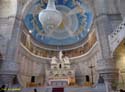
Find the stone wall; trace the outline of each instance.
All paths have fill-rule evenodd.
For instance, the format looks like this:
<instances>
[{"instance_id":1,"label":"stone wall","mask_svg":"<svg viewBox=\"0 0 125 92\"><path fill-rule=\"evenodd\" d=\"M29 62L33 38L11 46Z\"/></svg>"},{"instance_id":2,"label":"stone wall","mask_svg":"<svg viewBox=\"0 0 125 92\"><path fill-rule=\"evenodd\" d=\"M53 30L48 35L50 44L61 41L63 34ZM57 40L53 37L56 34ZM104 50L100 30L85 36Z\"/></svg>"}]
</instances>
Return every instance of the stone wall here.
<instances>
[{"instance_id":1,"label":"stone wall","mask_svg":"<svg viewBox=\"0 0 125 92\"><path fill-rule=\"evenodd\" d=\"M7 48L9 48L7 46L9 41L11 38L13 28L15 20L16 13L17 9L17 0L0 0L0 51L2 54L5 59L5 57Z\"/></svg>"},{"instance_id":2,"label":"stone wall","mask_svg":"<svg viewBox=\"0 0 125 92\"><path fill-rule=\"evenodd\" d=\"M4 17L15 16L16 14L17 7L16 9L17 5L17 0L0 0L0 10L1 14L0 12L0 17L3 17L6 18Z\"/></svg>"}]
</instances>

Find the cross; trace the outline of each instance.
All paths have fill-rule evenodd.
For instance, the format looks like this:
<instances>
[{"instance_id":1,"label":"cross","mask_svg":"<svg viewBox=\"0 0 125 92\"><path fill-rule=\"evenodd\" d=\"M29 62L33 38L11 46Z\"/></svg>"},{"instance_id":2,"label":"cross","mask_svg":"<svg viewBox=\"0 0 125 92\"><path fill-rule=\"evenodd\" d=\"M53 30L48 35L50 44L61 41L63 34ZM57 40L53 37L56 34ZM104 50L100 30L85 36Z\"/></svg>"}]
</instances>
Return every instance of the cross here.
<instances>
[{"instance_id":1,"label":"cross","mask_svg":"<svg viewBox=\"0 0 125 92\"><path fill-rule=\"evenodd\" d=\"M96 67L91 64L92 65L88 67L91 69L91 72L92 84L94 84L93 79L93 68Z\"/></svg>"}]
</instances>

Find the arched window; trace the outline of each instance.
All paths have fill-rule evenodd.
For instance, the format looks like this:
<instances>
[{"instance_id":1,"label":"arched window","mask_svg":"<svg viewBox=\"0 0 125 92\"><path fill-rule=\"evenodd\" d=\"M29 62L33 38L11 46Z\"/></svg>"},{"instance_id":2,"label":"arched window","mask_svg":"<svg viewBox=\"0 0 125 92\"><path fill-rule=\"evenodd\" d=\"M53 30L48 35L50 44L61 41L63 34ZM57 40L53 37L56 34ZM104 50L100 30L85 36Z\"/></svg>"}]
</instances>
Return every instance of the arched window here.
<instances>
[{"instance_id":1,"label":"arched window","mask_svg":"<svg viewBox=\"0 0 125 92\"><path fill-rule=\"evenodd\" d=\"M62 65L60 63L59 66L60 70L62 67Z\"/></svg>"},{"instance_id":2,"label":"arched window","mask_svg":"<svg viewBox=\"0 0 125 92\"><path fill-rule=\"evenodd\" d=\"M86 82L90 82L90 78L89 75L86 75L85 78L86 78Z\"/></svg>"}]
</instances>

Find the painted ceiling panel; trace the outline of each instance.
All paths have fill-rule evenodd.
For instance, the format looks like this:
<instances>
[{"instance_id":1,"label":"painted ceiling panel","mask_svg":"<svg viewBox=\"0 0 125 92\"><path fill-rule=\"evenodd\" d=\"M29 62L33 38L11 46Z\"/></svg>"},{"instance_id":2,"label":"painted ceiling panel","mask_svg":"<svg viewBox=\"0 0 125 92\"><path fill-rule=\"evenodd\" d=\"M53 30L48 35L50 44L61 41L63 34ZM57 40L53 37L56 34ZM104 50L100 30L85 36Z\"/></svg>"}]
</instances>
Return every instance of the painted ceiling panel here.
<instances>
[{"instance_id":1,"label":"painted ceiling panel","mask_svg":"<svg viewBox=\"0 0 125 92\"><path fill-rule=\"evenodd\" d=\"M36 1L32 6L32 7L24 18L23 20L27 28L33 32L31 33L34 39L40 42L44 43L48 45L60 45L58 46L66 45L70 45L78 42L85 39L90 30L89 30L91 26L93 19L93 15L91 11L88 7L88 6L84 4L83 0L56 0L56 8L61 12L63 16L63 20L59 27L52 32L51 34L46 34L49 33L45 30L44 29L38 18L38 15L41 10L45 9L47 5L47 1L45 0L36 0Z\"/></svg>"}]
</instances>

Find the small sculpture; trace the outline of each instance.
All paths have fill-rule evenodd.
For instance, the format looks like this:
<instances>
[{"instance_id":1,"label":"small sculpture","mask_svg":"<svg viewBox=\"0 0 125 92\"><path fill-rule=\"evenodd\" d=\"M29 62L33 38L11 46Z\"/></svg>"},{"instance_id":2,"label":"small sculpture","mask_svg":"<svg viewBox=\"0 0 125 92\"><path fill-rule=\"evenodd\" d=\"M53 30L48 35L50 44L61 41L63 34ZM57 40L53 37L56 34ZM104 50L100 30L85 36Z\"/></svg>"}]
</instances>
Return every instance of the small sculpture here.
<instances>
[{"instance_id":1,"label":"small sculpture","mask_svg":"<svg viewBox=\"0 0 125 92\"><path fill-rule=\"evenodd\" d=\"M57 63L57 59L54 55L54 57L52 57L52 62L50 63L55 64Z\"/></svg>"},{"instance_id":2,"label":"small sculpture","mask_svg":"<svg viewBox=\"0 0 125 92\"><path fill-rule=\"evenodd\" d=\"M70 64L69 58L68 57L64 57L64 61L66 64Z\"/></svg>"},{"instance_id":3,"label":"small sculpture","mask_svg":"<svg viewBox=\"0 0 125 92\"><path fill-rule=\"evenodd\" d=\"M59 54L59 60L62 61L63 61L63 57L62 59L63 55L62 51L60 51Z\"/></svg>"}]
</instances>

